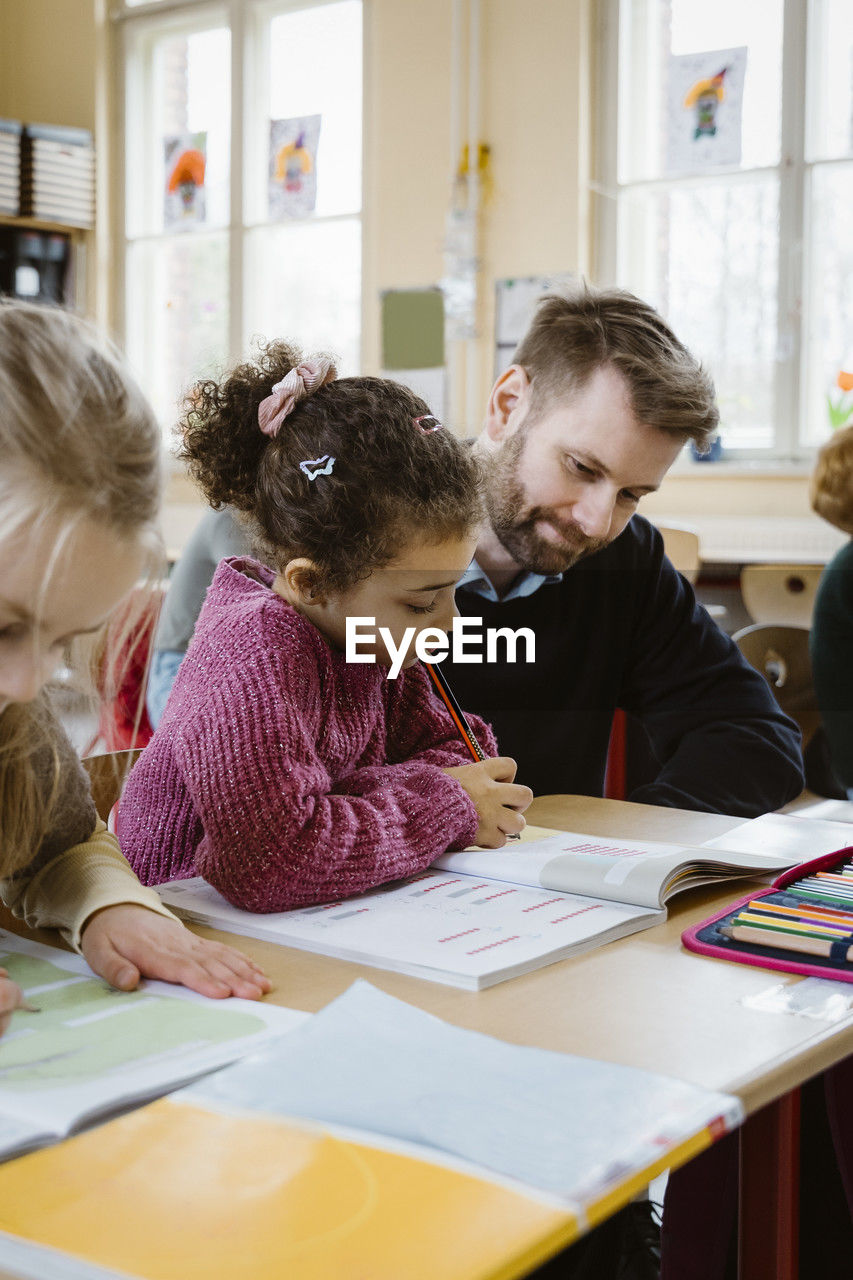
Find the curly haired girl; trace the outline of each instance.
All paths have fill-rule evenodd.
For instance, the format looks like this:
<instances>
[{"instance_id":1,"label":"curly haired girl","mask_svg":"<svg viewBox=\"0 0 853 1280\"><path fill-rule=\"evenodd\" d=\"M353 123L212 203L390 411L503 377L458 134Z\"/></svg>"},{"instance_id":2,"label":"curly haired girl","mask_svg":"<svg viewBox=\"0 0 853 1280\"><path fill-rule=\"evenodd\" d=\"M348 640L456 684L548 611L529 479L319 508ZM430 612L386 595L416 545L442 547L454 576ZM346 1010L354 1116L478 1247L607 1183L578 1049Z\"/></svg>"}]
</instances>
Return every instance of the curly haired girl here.
<instances>
[{"instance_id":1,"label":"curly haired girl","mask_svg":"<svg viewBox=\"0 0 853 1280\"><path fill-rule=\"evenodd\" d=\"M454 587L472 557L481 510L476 463L408 388L369 376L337 380L329 357L305 360L287 343L273 343L219 384L208 380L195 389L182 424L183 457L214 508L228 503L248 519L265 564L246 557L220 563L158 730L130 776L119 811L119 838L135 870L146 884L200 874L234 904L251 911L272 912L349 895L420 870L445 851L475 842L496 847L521 829L530 791L514 783L515 762L497 756L495 740L485 723L471 718L487 759L473 764L412 649L419 617L444 630L455 616ZM371 618L389 637L375 642L373 663L346 661L347 618ZM400 678L389 680L390 648L403 660Z\"/></svg>"}]
</instances>

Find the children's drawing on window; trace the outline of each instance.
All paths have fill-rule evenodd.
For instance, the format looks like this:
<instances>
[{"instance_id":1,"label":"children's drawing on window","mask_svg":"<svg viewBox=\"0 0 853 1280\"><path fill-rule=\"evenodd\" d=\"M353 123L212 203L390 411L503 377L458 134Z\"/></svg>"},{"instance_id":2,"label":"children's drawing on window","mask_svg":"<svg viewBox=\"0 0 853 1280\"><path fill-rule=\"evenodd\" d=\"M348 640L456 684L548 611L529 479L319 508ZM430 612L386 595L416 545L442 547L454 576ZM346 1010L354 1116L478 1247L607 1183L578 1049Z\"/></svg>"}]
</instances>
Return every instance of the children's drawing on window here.
<instances>
[{"instance_id":1,"label":"children's drawing on window","mask_svg":"<svg viewBox=\"0 0 853 1280\"><path fill-rule=\"evenodd\" d=\"M268 185L270 220L276 220L306 216L314 211L316 203L317 157L321 120L319 115L270 120L270 129Z\"/></svg>"},{"instance_id":2,"label":"children's drawing on window","mask_svg":"<svg viewBox=\"0 0 853 1280\"><path fill-rule=\"evenodd\" d=\"M205 131L164 138L164 225L167 230L204 224L206 219L205 182L207 135Z\"/></svg>"},{"instance_id":3,"label":"children's drawing on window","mask_svg":"<svg viewBox=\"0 0 853 1280\"><path fill-rule=\"evenodd\" d=\"M746 71L747 49L742 47L671 56L669 64L665 169L668 173L689 172L716 167L738 166L741 159L743 89Z\"/></svg>"}]
</instances>

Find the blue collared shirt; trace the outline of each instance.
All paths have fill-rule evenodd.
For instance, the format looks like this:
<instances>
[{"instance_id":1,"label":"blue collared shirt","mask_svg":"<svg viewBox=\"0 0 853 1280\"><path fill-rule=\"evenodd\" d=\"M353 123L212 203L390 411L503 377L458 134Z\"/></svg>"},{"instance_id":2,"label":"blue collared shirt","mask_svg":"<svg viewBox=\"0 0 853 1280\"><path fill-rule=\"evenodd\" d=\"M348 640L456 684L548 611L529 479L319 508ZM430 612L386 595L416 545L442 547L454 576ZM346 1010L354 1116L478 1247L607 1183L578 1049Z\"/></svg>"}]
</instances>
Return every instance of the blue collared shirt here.
<instances>
[{"instance_id":1,"label":"blue collared shirt","mask_svg":"<svg viewBox=\"0 0 853 1280\"><path fill-rule=\"evenodd\" d=\"M499 598L490 580L474 558L469 567L457 584L458 588L463 588L491 602L504 602L533 595L542 585L558 583L562 580L562 574L543 575L528 571L521 572L506 594Z\"/></svg>"}]
</instances>

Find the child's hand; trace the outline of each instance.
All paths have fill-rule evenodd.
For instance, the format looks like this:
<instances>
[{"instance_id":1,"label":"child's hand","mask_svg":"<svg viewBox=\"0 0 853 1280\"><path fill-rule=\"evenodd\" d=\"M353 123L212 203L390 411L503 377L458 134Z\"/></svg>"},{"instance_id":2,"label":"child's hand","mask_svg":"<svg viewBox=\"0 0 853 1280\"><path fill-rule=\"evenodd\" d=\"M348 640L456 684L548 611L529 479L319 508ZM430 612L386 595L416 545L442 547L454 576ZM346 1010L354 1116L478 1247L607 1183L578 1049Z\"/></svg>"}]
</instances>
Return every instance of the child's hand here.
<instances>
[{"instance_id":1,"label":"child's hand","mask_svg":"<svg viewBox=\"0 0 853 1280\"><path fill-rule=\"evenodd\" d=\"M119 989L132 990L145 977L182 984L208 997L221 998L233 995L256 1000L271 989L271 983L255 963L234 948L194 935L180 923L135 904L121 904L101 909L85 926L81 941L81 952L94 972Z\"/></svg>"},{"instance_id":2,"label":"child's hand","mask_svg":"<svg viewBox=\"0 0 853 1280\"><path fill-rule=\"evenodd\" d=\"M487 848L499 848L506 843L507 836L519 833L526 826L522 813L532 801L534 793L527 787L513 782L517 767L516 762L509 757L497 757L463 766L444 768L443 772L457 781L470 797L477 810L479 821L474 843Z\"/></svg>"},{"instance_id":3,"label":"child's hand","mask_svg":"<svg viewBox=\"0 0 853 1280\"><path fill-rule=\"evenodd\" d=\"M23 996L20 988L8 978L7 970L0 967L0 1036L6 1030L12 1015L21 1005L23 1001Z\"/></svg>"}]
</instances>

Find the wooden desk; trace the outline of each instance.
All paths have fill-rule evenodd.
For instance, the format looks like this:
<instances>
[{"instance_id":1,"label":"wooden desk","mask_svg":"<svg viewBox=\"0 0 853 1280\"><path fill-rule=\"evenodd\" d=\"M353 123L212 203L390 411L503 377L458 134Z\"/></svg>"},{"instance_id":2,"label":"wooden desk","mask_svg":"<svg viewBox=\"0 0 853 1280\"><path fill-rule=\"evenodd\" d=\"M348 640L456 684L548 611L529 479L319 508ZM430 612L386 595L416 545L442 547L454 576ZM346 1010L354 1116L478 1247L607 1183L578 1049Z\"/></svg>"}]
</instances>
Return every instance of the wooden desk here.
<instances>
[{"instance_id":1,"label":"wooden desk","mask_svg":"<svg viewBox=\"0 0 853 1280\"><path fill-rule=\"evenodd\" d=\"M747 1009L742 1001L776 983L797 982L796 978L696 956L681 947L680 933L747 890L745 882L729 882L720 888L695 891L673 900L666 924L475 994L248 939L226 938L248 951L266 969L276 985L272 998L284 1004L315 1011L342 993L357 976L450 1022L514 1042L602 1059L669 1075L741 1097L749 1117L743 1131L742 1272L750 1280L795 1280L797 1273L797 1102L792 1090L853 1052L853 1021L840 1026L787 1015L772 1015ZM586 797L538 798L528 813L532 823L597 834L699 844L738 825L732 818Z\"/></svg>"},{"instance_id":2,"label":"wooden desk","mask_svg":"<svg viewBox=\"0 0 853 1280\"><path fill-rule=\"evenodd\" d=\"M740 890L730 882L720 889L695 891L675 900L667 923L586 954L482 991L473 993L246 938L200 929L199 933L233 942L263 965L275 984L271 1000L292 1007L317 1011L359 977L454 1024L520 1043L608 1060L672 1075L704 1087L739 1094L750 1116L756 1116L757 1150L750 1145L751 1121L745 1126L748 1183L765 1202L745 1218L771 1234L787 1221L797 1185L792 1168L784 1178L773 1161L779 1144L791 1138L786 1102L765 1111L809 1078L853 1052L853 1024L833 1025L787 1015L770 1015L745 1008L742 999L794 978L696 956L680 947L680 931L733 899ZM736 819L585 797L541 797L528 814L532 822L597 834L699 843L731 829ZM784 1247L775 1253L762 1243L767 1271L750 1270L748 1280L792 1280L797 1271L785 1270Z\"/></svg>"}]
</instances>

